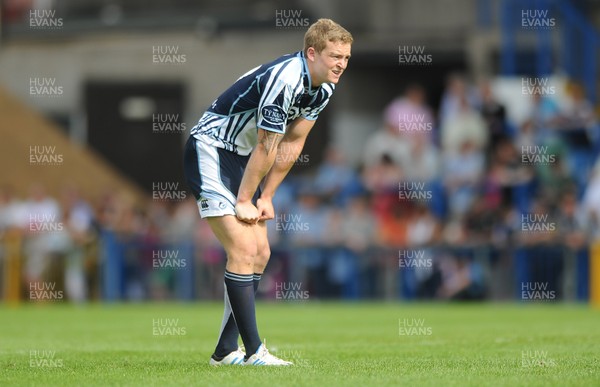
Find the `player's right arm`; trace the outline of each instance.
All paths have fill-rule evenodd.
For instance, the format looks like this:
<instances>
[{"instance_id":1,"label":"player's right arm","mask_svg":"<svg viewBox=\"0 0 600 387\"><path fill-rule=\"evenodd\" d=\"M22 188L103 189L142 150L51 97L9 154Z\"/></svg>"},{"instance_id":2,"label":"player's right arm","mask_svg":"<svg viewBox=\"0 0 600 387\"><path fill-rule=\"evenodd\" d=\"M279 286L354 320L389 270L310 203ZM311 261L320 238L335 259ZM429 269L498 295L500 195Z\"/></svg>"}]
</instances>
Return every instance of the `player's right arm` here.
<instances>
[{"instance_id":1,"label":"player's right arm","mask_svg":"<svg viewBox=\"0 0 600 387\"><path fill-rule=\"evenodd\" d=\"M258 142L251 155L244 172L238 193L236 207L236 215L239 220L249 223L256 223L259 219L259 213L257 208L253 205L251 201L261 181L267 174L273 165L276 158L278 145L282 138L283 134L258 128Z\"/></svg>"}]
</instances>

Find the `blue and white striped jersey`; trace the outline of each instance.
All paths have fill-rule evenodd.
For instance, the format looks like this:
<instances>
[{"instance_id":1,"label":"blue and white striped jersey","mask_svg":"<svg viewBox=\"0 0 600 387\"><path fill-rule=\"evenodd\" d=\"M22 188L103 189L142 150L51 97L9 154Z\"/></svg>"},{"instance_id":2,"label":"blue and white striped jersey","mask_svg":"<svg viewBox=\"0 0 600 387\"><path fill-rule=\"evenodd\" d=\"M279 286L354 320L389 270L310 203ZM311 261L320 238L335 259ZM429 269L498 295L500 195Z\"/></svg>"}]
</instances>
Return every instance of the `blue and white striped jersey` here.
<instances>
[{"instance_id":1,"label":"blue and white striped jersey","mask_svg":"<svg viewBox=\"0 0 600 387\"><path fill-rule=\"evenodd\" d=\"M196 139L243 156L250 154L257 142L257 128L284 134L287 124L300 117L310 120L316 120L320 112L325 108L334 90L334 84L324 83L313 91L304 53L300 51L296 53L285 55L275 60L252 69L237 80L233 85L217 98L203 115L196 126L192 128L191 133Z\"/></svg>"}]
</instances>

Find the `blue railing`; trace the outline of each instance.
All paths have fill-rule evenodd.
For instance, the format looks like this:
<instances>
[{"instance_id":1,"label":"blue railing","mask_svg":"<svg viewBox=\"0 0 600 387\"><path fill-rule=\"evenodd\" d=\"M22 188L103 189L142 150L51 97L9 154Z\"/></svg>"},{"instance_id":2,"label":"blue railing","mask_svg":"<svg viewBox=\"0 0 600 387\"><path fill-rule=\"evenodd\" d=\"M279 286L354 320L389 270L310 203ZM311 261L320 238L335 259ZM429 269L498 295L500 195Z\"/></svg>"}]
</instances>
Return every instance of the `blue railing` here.
<instances>
[{"instance_id":1,"label":"blue railing","mask_svg":"<svg viewBox=\"0 0 600 387\"><path fill-rule=\"evenodd\" d=\"M563 64L567 73L572 77L582 82L590 99L594 102L597 102L598 71L598 52L600 49L600 35L589 21L568 1L554 1L557 9L561 12L564 19L563 40ZM579 62L577 66L573 62L578 59Z\"/></svg>"},{"instance_id":2,"label":"blue railing","mask_svg":"<svg viewBox=\"0 0 600 387\"><path fill-rule=\"evenodd\" d=\"M600 50L600 34L581 12L568 0L500 0L500 11L499 23L502 40L500 64L502 75L514 75L524 70L518 66L517 59L519 55L517 37L521 34L534 34L537 43L534 67L536 76L547 76L562 70L566 75L582 84L585 88L588 98L594 103L598 102L598 57ZM478 0L478 23L481 28L489 28L492 21L493 0ZM522 12L542 12L544 16L538 15L538 22L544 25L527 28L523 26L524 18L535 21L536 17ZM553 47L552 40L552 34L558 30L561 34L558 47ZM550 21L555 26L547 26Z\"/></svg>"}]
</instances>

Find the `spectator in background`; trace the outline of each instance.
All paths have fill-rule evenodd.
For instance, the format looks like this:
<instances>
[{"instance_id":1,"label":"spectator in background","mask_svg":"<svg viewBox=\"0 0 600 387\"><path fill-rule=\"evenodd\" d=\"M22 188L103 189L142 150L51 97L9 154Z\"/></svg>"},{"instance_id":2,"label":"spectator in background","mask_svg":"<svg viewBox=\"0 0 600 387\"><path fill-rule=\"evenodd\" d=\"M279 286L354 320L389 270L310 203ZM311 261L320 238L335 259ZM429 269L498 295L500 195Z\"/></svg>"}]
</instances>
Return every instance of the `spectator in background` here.
<instances>
[{"instance_id":1,"label":"spectator in background","mask_svg":"<svg viewBox=\"0 0 600 387\"><path fill-rule=\"evenodd\" d=\"M317 195L313 187L305 186L298 196L298 204L291 208L289 213L278 213L274 220L277 224L278 232L288 234L292 246L294 246L291 271L295 277L293 281L308 284L309 293L319 296L327 295L327 274L326 259L323 247L327 242L328 235L327 227L330 223L331 209L324 206L321 197Z\"/></svg>"},{"instance_id":2,"label":"spectator in background","mask_svg":"<svg viewBox=\"0 0 600 387\"><path fill-rule=\"evenodd\" d=\"M506 117L506 110L504 106L495 99L489 80L485 80L480 85L480 95L481 101L480 110L482 117L485 122L490 141L489 142L489 150L493 152L496 144L509 137L507 120Z\"/></svg>"},{"instance_id":3,"label":"spectator in background","mask_svg":"<svg viewBox=\"0 0 600 387\"><path fill-rule=\"evenodd\" d=\"M386 107L383 115L384 119L383 127L370 136L365 146L364 151L363 162L366 169L368 169L375 165L380 163L381 159L385 155L395 164L400 166L409 151L410 147L406 140L401 136L399 128L399 117L396 110L398 100L394 100Z\"/></svg>"},{"instance_id":4,"label":"spectator in background","mask_svg":"<svg viewBox=\"0 0 600 387\"><path fill-rule=\"evenodd\" d=\"M399 184L403 179L403 173L400 167L385 153L378 164L364 170L362 176L363 184L366 189L372 196L372 209L375 216L379 221L386 217L392 212L394 207L398 205L398 196Z\"/></svg>"},{"instance_id":5,"label":"spectator in background","mask_svg":"<svg viewBox=\"0 0 600 387\"><path fill-rule=\"evenodd\" d=\"M469 210L465 215L464 227L468 235L468 241L465 245L478 247L487 245L491 238L492 231L494 220L498 213L495 209L489 208L484 198L479 195L474 201Z\"/></svg>"},{"instance_id":6,"label":"spectator in background","mask_svg":"<svg viewBox=\"0 0 600 387\"><path fill-rule=\"evenodd\" d=\"M536 145L541 145L547 143L548 141L556 138L555 130L561 121L560 112L560 108L555 100L539 93L533 93L531 96L531 109L526 120L523 125L527 126L531 125L533 128L534 135Z\"/></svg>"},{"instance_id":7,"label":"spectator in background","mask_svg":"<svg viewBox=\"0 0 600 387\"><path fill-rule=\"evenodd\" d=\"M590 135L590 139L598 137L598 133L593 132L598 123L593 104L586 98L585 91L581 84L573 84L569 89L570 105L564 112L565 118L565 129L583 129Z\"/></svg>"},{"instance_id":8,"label":"spectator in background","mask_svg":"<svg viewBox=\"0 0 600 387\"><path fill-rule=\"evenodd\" d=\"M457 111L442 123L441 132L441 138L442 148L444 152L457 153L464 142L470 142L476 150L483 150L486 146L489 140L485 122L479 113L470 106L468 100L464 96L458 100Z\"/></svg>"},{"instance_id":9,"label":"spectator in background","mask_svg":"<svg viewBox=\"0 0 600 387\"><path fill-rule=\"evenodd\" d=\"M397 130L403 141L410 145L416 137L425 137L431 142L435 124L433 114L430 107L426 103L426 94L424 88L417 84L411 84L405 90L402 96L392 101L386 108L384 112L384 118L386 123L392 126Z\"/></svg>"},{"instance_id":10,"label":"spectator in background","mask_svg":"<svg viewBox=\"0 0 600 387\"><path fill-rule=\"evenodd\" d=\"M7 229L26 229L28 220L27 208L26 205L15 197L12 187L8 186L0 187L0 237Z\"/></svg>"},{"instance_id":11,"label":"spectator in background","mask_svg":"<svg viewBox=\"0 0 600 387\"><path fill-rule=\"evenodd\" d=\"M218 299L222 298L224 292L222 279L225 271L223 264L226 260L225 252L220 243L210 228L209 223L205 220L198 220L195 227L193 229L194 233L193 237L194 247L193 255L195 264L193 266L197 268L195 271L196 277L199 282L208 285L199 287L198 292L199 299Z\"/></svg>"},{"instance_id":12,"label":"spectator in background","mask_svg":"<svg viewBox=\"0 0 600 387\"><path fill-rule=\"evenodd\" d=\"M409 151L408 144L398 135L398 131L392 126L386 124L385 129L379 130L371 136L365 146L364 157L364 163L365 169L369 169L379 163L384 155L394 164L400 166L405 156Z\"/></svg>"},{"instance_id":13,"label":"spectator in background","mask_svg":"<svg viewBox=\"0 0 600 387\"><path fill-rule=\"evenodd\" d=\"M355 173L347 163L343 154L341 151L330 146L326 151L325 158L322 164L318 167L314 182L315 188L327 201L332 201L340 204L343 199L342 191L353 181Z\"/></svg>"},{"instance_id":14,"label":"spectator in background","mask_svg":"<svg viewBox=\"0 0 600 387\"><path fill-rule=\"evenodd\" d=\"M463 109L462 105L466 103L469 108L473 109L478 106L478 100L476 92L470 89L464 76L460 74L455 73L449 75L447 79L446 88L442 97L439 115L439 119L441 127L444 127L448 121L454 119L456 115L460 113Z\"/></svg>"},{"instance_id":15,"label":"spectator in background","mask_svg":"<svg viewBox=\"0 0 600 387\"><path fill-rule=\"evenodd\" d=\"M381 271L380 280L381 289L377 292L383 292L384 297L388 299L393 298L396 293L396 283L398 275L398 251L402 248L406 248L408 241L408 222L405 220L409 217L410 211L406 206L400 204L396 198L396 202L392 204L386 212L379 214L377 221L378 223L377 228L378 244L382 246L381 257L378 263Z\"/></svg>"},{"instance_id":16,"label":"spectator in background","mask_svg":"<svg viewBox=\"0 0 600 387\"><path fill-rule=\"evenodd\" d=\"M534 172L532 167L523 163L519 153L511 141L507 138L503 138L498 141L491 156L489 169L486 177L485 192L485 197L488 207L495 209L501 206L512 206L518 203L520 191L523 191L525 195L529 195L528 188L534 177Z\"/></svg>"},{"instance_id":17,"label":"spectator in background","mask_svg":"<svg viewBox=\"0 0 600 387\"><path fill-rule=\"evenodd\" d=\"M441 231L439 222L433 215L425 203L418 203L413 214L408 220L407 235L407 245L412 248L417 248L426 246L430 246L437 243Z\"/></svg>"},{"instance_id":18,"label":"spectator in background","mask_svg":"<svg viewBox=\"0 0 600 387\"><path fill-rule=\"evenodd\" d=\"M433 115L430 108L426 104L425 92L422 86L415 84L408 86L402 96L392 101L386 108L384 112L385 131L380 131L373 136L367 144L365 151L365 162L367 167L371 167L379 162L384 155L388 155L394 163L399 166L405 171L414 171L413 175L423 175L416 180L427 181L436 173L432 170L436 168L435 150L433 143L433 132L435 124Z\"/></svg>"},{"instance_id":19,"label":"spectator in background","mask_svg":"<svg viewBox=\"0 0 600 387\"><path fill-rule=\"evenodd\" d=\"M346 298L357 298L359 294L359 289L368 294L375 280L373 276L375 264L373 260L376 228L376 221L370 209L368 196L358 195L349 199L347 206L337 211L337 216L332 217L333 222L329 226L332 234L337 236L335 243L335 249L329 262L329 278L339 289L339 294Z\"/></svg>"},{"instance_id":20,"label":"spectator in background","mask_svg":"<svg viewBox=\"0 0 600 387\"><path fill-rule=\"evenodd\" d=\"M69 234L71 242L71 246L68 251L65 268L65 290L68 298L73 301L80 302L87 300L90 294L87 265L94 265L90 262L94 259L89 257L89 249L96 237L93 225L94 221L94 216L92 208L81 196L77 187L73 186L68 186L63 193L63 205L65 216L65 227Z\"/></svg>"},{"instance_id":21,"label":"spectator in background","mask_svg":"<svg viewBox=\"0 0 600 387\"><path fill-rule=\"evenodd\" d=\"M557 225L557 214L546 201L539 199L533 203L530 213L524 214L519 220L519 241L524 253L527 276L526 281L543 284L547 283L548 290L552 290L556 292L556 298L560 299L562 288L560 279L563 271L563 252L560 242L560 234Z\"/></svg>"},{"instance_id":22,"label":"spectator in background","mask_svg":"<svg viewBox=\"0 0 600 387\"><path fill-rule=\"evenodd\" d=\"M581 300L587 298L589 293L587 281L582 276L588 276L589 254L588 246L590 241L590 231L585 223L585 219L578 205L576 191L567 191L562 197L558 208L557 219L557 228L559 232L563 249L564 274L563 287L565 291L565 295L571 299L577 298Z\"/></svg>"},{"instance_id":23,"label":"spectator in background","mask_svg":"<svg viewBox=\"0 0 600 387\"><path fill-rule=\"evenodd\" d=\"M514 143L519 150L526 149L529 147L534 147L539 144L540 139L538 135L537 129L534 124L532 120L525 120L519 128Z\"/></svg>"},{"instance_id":24,"label":"spectator in background","mask_svg":"<svg viewBox=\"0 0 600 387\"><path fill-rule=\"evenodd\" d=\"M466 140L460 146L456 152L449 151L444 154L443 171L443 182L447 193L449 209L452 215L461 216L465 214L468 210L478 193L485 169L485 157L481 149L472 141Z\"/></svg>"},{"instance_id":25,"label":"spectator in background","mask_svg":"<svg viewBox=\"0 0 600 387\"><path fill-rule=\"evenodd\" d=\"M168 207L167 217L163 223L164 225L161 238L162 243L169 249L173 249L177 254L175 269L171 271L172 281L171 279L173 295L180 299L189 300L194 298L193 290L194 274L196 268L194 256L193 232L197 225L197 218L194 214L198 206L192 196L186 196L184 201L171 203Z\"/></svg>"},{"instance_id":26,"label":"spectator in background","mask_svg":"<svg viewBox=\"0 0 600 387\"><path fill-rule=\"evenodd\" d=\"M27 238L25 250L27 255L25 270L26 285L33 282L51 281L56 283L57 287L62 288L62 283L58 283L62 278L61 262L63 255L70 246L70 242L67 232L64 228L64 222L61 209L57 201L47 195L45 187L40 184L34 184L31 188L29 198L26 203L26 211L24 215L28 218L24 221Z\"/></svg>"},{"instance_id":27,"label":"spectator in background","mask_svg":"<svg viewBox=\"0 0 600 387\"><path fill-rule=\"evenodd\" d=\"M600 157L593 168L591 178L584 193L581 205L582 220L591 234L591 240L594 242L600 241Z\"/></svg>"},{"instance_id":28,"label":"spectator in background","mask_svg":"<svg viewBox=\"0 0 600 387\"><path fill-rule=\"evenodd\" d=\"M437 292L439 298L461 301L467 301L484 300L485 294L484 273L481 264L473 260L469 255L463 252L456 255L446 255L440 259L441 285Z\"/></svg>"},{"instance_id":29,"label":"spectator in background","mask_svg":"<svg viewBox=\"0 0 600 387\"><path fill-rule=\"evenodd\" d=\"M363 181L366 188L372 192L383 192L396 191L399 182L404 179L404 174L402 170L393 160L388 154L383 154L378 163L371 166L371 167L364 171L363 176Z\"/></svg>"},{"instance_id":30,"label":"spectator in background","mask_svg":"<svg viewBox=\"0 0 600 387\"><path fill-rule=\"evenodd\" d=\"M538 195L544 198L552 206L557 206L561 196L567 191L572 189L576 189L576 181L570 174L565 159L565 151L561 150L561 145L557 144L558 146L548 147L548 153L554 156L554 161L549 163L542 163L536 164L536 170L539 184L538 191Z\"/></svg>"},{"instance_id":31,"label":"spectator in background","mask_svg":"<svg viewBox=\"0 0 600 387\"><path fill-rule=\"evenodd\" d=\"M583 215L577 202L577 197L574 191L567 191L562 196L558 210L557 221L557 227L563 238L564 239L565 247L569 250L576 252L582 249L586 248L588 240L588 231L585 224Z\"/></svg>"},{"instance_id":32,"label":"spectator in background","mask_svg":"<svg viewBox=\"0 0 600 387\"><path fill-rule=\"evenodd\" d=\"M436 288L435 284L431 285L431 279L435 277L436 272L433 261L436 254L436 246L440 240L441 232L441 225L437 218L432 214L427 204L423 202L416 202L412 212L408 219L407 234L407 248L413 251L413 257L417 257L418 253L423 255L414 259L423 266L413 267L405 261L400 266L401 289L404 296L408 298L412 298L418 295L425 295L425 289L429 289L429 296L433 295L432 289ZM425 259L431 260L431 264L427 266Z\"/></svg>"},{"instance_id":33,"label":"spectator in background","mask_svg":"<svg viewBox=\"0 0 600 387\"><path fill-rule=\"evenodd\" d=\"M578 84L573 84L569 89L570 105L564 110L563 115L564 122L561 132L561 139L569 146L568 162L571 175L575 177L580 189L583 190L589 179L590 171L600 148L600 129L592 103L586 99L584 88Z\"/></svg>"},{"instance_id":34,"label":"spectator in background","mask_svg":"<svg viewBox=\"0 0 600 387\"><path fill-rule=\"evenodd\" d=\"M193 236L193 230L195 230L197 226L197 218L192 210L198 206L192 196L187 196L185 200L175 204L171 213L167 220L166 227L163 233L164 239L170 243L177 243L182 241L191 240Z\"/></svg>"},{"instance_id":35,"label":"spectator in background","mask_svg":"<svg viewBox=\"0 0 600 387\"><path fill-rule=\"evenodd\" d=\"M424 182L428 183L434 181L439 177L440 160L439 159L439 151L435 145L425 136L414 136L411 143L411 147L401 165L404 172L404 178L409 181Z\"/></svg>"}]
</instances>

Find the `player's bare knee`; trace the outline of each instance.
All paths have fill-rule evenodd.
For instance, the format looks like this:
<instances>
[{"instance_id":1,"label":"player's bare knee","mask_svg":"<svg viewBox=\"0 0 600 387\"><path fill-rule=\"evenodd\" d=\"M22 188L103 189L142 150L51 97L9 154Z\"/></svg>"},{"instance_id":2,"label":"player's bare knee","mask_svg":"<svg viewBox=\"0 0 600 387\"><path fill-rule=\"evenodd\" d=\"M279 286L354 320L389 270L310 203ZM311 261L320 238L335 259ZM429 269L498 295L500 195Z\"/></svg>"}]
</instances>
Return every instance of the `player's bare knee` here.
<instances>
[{"instance_id":1,"label":"player's bare knee","mask_svg":"<svg viewBox=\"0 0 600 387\"><path fill-rule=\"evenodd\" d=\"M267 262L271 256L271 247L267 244L265 245L260 247L258 251L257 260Z\"/></svg>"},{"instance_id":2,"label":"player's bare knee","mask_svg":"<svg viewBox=\"0 0 600 387\"><path fill-rule=\"evenodd\" d=\"M262 265L263 267L266 266L271 254L270 246L268 244L259 248L257 256L255 262L256 265Z\"/></svg>"},{"instance_id":3,"label":"player's bare knee","mask_svg":"<svg viewBox=\"0 0 600 387\"><path fill-rule=\"evenodd\" d=\"M248 244L244 246L237 246L228 252L228 261L235 264L239 265L250 266L254 265L257 258L257 249L255 244Z\"/></svg>"}]
</instances>

